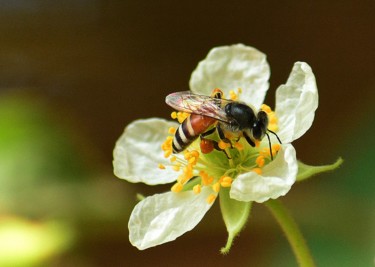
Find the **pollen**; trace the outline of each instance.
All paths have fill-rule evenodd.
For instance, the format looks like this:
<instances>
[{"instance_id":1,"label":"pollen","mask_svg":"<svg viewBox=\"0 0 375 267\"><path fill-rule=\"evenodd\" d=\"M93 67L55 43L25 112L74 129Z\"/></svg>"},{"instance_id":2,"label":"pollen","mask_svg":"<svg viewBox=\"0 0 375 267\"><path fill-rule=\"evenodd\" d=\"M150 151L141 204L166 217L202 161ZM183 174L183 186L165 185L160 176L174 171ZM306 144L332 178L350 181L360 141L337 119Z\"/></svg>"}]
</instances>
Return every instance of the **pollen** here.
<instances>
[{"instance_id":1,"label":"pollen","mask_svg":"<svg viewBox=\"0 0 375 267\"><path fill-rule=\"evenodd\" d=\"M184 112L177 112L177 119L180 124L191 114Z\"/></svg>"},{"instance_id":2,"label":"pollen","mask_svg":"<svg viewBox=\"0 0 375 267\"><path fill-rule=\"evenodd\" d=\"M264 156L261 155L257 157L255 161L255 162L259 167L263 167L265 163L265 161Z\"/></svg>"},{"instance_id":3,"label":"pollen","mask_svg":"<svg viewBox=\"0 0 375 267\"><path fill-rule=\"evenodd\" d=\"M260 168L254 168L251 170L259 175L263 174L262 173L262 169Z\"/></svg>"},{"instance_id":4,"label":"pollen","mask_svg":"<svg viewBox=\"0 0 375 267\"><path fill-rule=\"evenodd\" d=\"M177 113L178 112L174 111L171 113L171 118L173 119L177 119Z\"/></svg>"},{"instance_id":5,"label":"pollen","mask_svg":"<svg viewBox=\"0 0 375 267\"><path fill-rule=\"evenodd\" d=\"M234 180L230 177L228 176L224 176L220 178L220 185L223 187L230 187L233 181Z\"/></svg>"},{"instance_id":6,"label":"pollen","mask_svg":"<svg viewBox=\"0 0 375 267\"><path fill-rule=\"evenodd\" d=\"M158 164L158 168L161 169L165 169L166 167L162 164Z\"/></svg>"},{"instance_id":7,"label":"pollen","mask_svg":"<svg viewBox=\"0 0 375 267\"><path fill-rule=\"evenodd\" d=\"M208 204L212 204L215 200L216 199L216 195L215 194L211 194L207 197L206 201Z\"/></svg>"},{"instance_id":8,"label":"pollen","mask_svg":"<svg viewBox=\"0 0 375 267\"><path fill-rule=\"evenodd\" d=\"M229 94L230 99L235 101L238 100L238 95L233 91L235 90L231 90L230 89Z\"/></svg>"},{"instance_id":9,"label":"pollen","mask_svg":"<svg viewBox=\"0 0 375 267\"><path fill-rule=\"evenodd\" d=\"M174 135L176 131L176 128L174 127L170 127L168 130L168 132L169 134Z\"/></svg>"},{"instance_id":10,"label":"pollen","mask_svg":"<svg viewBox=\"0 0 375 267\"><path fill-rule=\"evenodd\" d=\"M217 194L220 190L220 183L218 182L212 185L212 188Z\"/></svg>"},{"instance_id":11,"label":"pollen","mask_svg":"<svg viewBox=\"0 0 375 267\"><path fill-rule=\"evenodd\" d=\"M268 115L270 112L271 114L272 110L268 105L264 104L261 105L261 110L265 111Z\"/></svg>"},{"instance_id":12,"label":"pollen","mask_svg":"<svg viewBox=\"0 0 375 267\"><path fill-rule=\"evenodd\" d=\"M273 144L272 147L272 149L276 151L277 152L281 149L281 145L276 143L277 144Z\"/></svg>"},{"instance_id":13,"label":"pollen","mask_svg":"<svg viewBox=\"0 0 375 267\"><path fill-rule=\"evenodd\" d=\"M198 184L193 187L193 191L195 194L199 194L201 191L201 186L202 185Z\"/></svg>"},{"instance_id":14,"label":"pollen","mask_svg":"<svg viewBox=\"0 0 375 267\"><path fill-rule=\"evenodd\" d=\"M181 164L179 163L176 164L172 167L174 171L180 171Z\"/></svg>"},{"instance_id":15,"label":"pollen","mask_svg":"<svg viewBox=\"0 0 375 267\"><path fill-rule=\"evenodd\" d=\"M177 158L176 156L172 156L170 159L170 162L174 162L178 159Z\"/></svg>"},{"instance_id":16,"label":"pollen","mask_svg":"<svg viewBox=\"0 0 375 267\"><path fill-rule=\"evenodd\" d=\"M270 155L270 151L269 148L263 148L259 153L260 156L266 157L270 157L271 153Z\"/></svg>"},{"instance_id":17,"label":"pollen","mask_svg":"<svg viewBox=\"0 0 375 267\"><path fill-rule=\"evenodd\" d=\"M213 177L208 175L206 172L202 171L199 172L201 173L199 173L202 179L202 184L208 186L206 185L210 185L213 181L214 179Z\"/></svg>"},{"instance_id":18,"label":"pollen","mask_svg":"<svg viewBox=\"0 0 375 267\"><path fill-rule=\"evenodd\" d=\"M228 143L222 140L220 140L218 144L219 148L223 150L225 150L225 149L230 147L231 145Z\"/></svg>"},{"instance_id":19,"label":"pollen","mask_svg":"<svg viewBox=\"0 0 375 267\"><path fill-rule=\"evenodd\" d=\"M235 148L240 151L244 149L244 148L243 144L242 144L238 142L237 141L234 145Z\"/></svg>"},{"instance_id":20,"label":"pollen","mask_svg":"<svg viewBox=\"0 0 375 267\"><path fill-rule=\"evenodd\" d=\"M171 191L177 193L182 191L183 187L183 185L179 182L175 183L171 188Z\"/></svg>"}]
</instances>

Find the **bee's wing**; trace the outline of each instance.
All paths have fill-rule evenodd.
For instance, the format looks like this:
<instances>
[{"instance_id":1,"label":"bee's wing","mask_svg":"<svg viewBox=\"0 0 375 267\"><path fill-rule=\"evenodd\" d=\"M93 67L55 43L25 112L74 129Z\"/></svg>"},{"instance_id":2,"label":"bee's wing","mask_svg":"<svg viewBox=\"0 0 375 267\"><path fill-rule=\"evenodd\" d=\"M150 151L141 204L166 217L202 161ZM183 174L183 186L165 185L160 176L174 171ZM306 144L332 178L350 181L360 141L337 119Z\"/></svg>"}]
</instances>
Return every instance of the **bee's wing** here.
<instances>
[{"instance_id":1,"label":"bee's wing","mask_svg":"<svg viewBox=\"0 0 375 267\"><path fill-rule=\"evenodd\" d=\"M223 108L227 103L231 102L231 100L221 99L215 98L208 96L195 94L189 91L184 91L180 92L177 92L170 94L166 97L166 103L173 108L177 110L193 114L203 115L209 117L225 122L230 122L230 121Z\"/></svg>"}]
</instances>

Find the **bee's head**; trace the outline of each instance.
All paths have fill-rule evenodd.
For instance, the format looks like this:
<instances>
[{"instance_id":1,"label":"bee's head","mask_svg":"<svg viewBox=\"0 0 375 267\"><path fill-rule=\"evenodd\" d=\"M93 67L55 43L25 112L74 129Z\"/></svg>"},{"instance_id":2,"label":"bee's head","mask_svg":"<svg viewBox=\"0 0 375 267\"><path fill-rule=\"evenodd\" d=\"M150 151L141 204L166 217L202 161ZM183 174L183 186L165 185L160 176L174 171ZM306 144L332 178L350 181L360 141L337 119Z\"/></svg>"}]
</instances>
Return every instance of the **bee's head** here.
<instances>
[{"instance_id":1,"label":"bee's head","mask_svg":"<svg viewBox=\"0 0 375 267\"><path fill-rule=\"evenodd\" d=\"M257 140L262 140L265 135L267 131L268 123L268 117L266 113L266 112L262 111L259 111L257 115L256 120L253 124L252 129L252 136Z\"/></svg>"}]
</instances>

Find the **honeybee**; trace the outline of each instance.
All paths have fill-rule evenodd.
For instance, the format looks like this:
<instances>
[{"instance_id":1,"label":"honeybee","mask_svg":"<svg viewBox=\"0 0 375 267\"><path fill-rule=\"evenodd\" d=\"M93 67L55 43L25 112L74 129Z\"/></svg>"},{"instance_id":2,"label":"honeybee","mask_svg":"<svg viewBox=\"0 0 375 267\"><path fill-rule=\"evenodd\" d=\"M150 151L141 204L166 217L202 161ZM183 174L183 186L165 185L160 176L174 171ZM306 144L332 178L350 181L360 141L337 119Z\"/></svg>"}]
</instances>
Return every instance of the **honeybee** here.
<instances>
[{"instance_id":1,"label":"honeybee","mask_svg":"<svg viewBox=\"0 0 375 267\"><path fill-rule=\"evenodd\" d=\"M214 89L210 96L195 94L189 91L176 92L168 95L166 98L166 103L173 108L179 111L191 113L179 126L175 133L172 145L174 154L184 151L194 140L201 136L201 149L202 153L208 153L215 149L223 151L218 145L218 142L205 138L217 130L219 138L231 146L231 141L225 136L237 136L238 140L242 137L254 148L256 141L261 141L266 135L268 139L271 152L271 145L270 138L267 132L274 134L281 144L280 140L275 133L267 129L269 120L266 112L261 110L257 112L251 107L241 102L222 98L223 92L219 89Z\"/></svg>"}]
</instances>

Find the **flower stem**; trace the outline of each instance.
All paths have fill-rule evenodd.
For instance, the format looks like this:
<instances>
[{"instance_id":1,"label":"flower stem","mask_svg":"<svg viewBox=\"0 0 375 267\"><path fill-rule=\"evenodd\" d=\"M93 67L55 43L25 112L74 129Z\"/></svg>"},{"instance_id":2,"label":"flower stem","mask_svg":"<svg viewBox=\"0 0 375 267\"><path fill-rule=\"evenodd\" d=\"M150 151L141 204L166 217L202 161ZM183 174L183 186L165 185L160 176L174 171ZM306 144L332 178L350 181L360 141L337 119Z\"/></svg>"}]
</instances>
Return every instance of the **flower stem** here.
<instances>
[{"instance_id":1,"label":"flower stem","mask_svg":"<svg viewBox=\"0 0 375 267\"><path fill-rule=\"evenodd\" d=\"M286 237L290 244L298 263L302 267L311 267L315 266L313 259L304 239L301 232L292 216L280 200L270 200L264 203L270 211L277 221L284 232Z\"/></svg>"}]
</instances>

